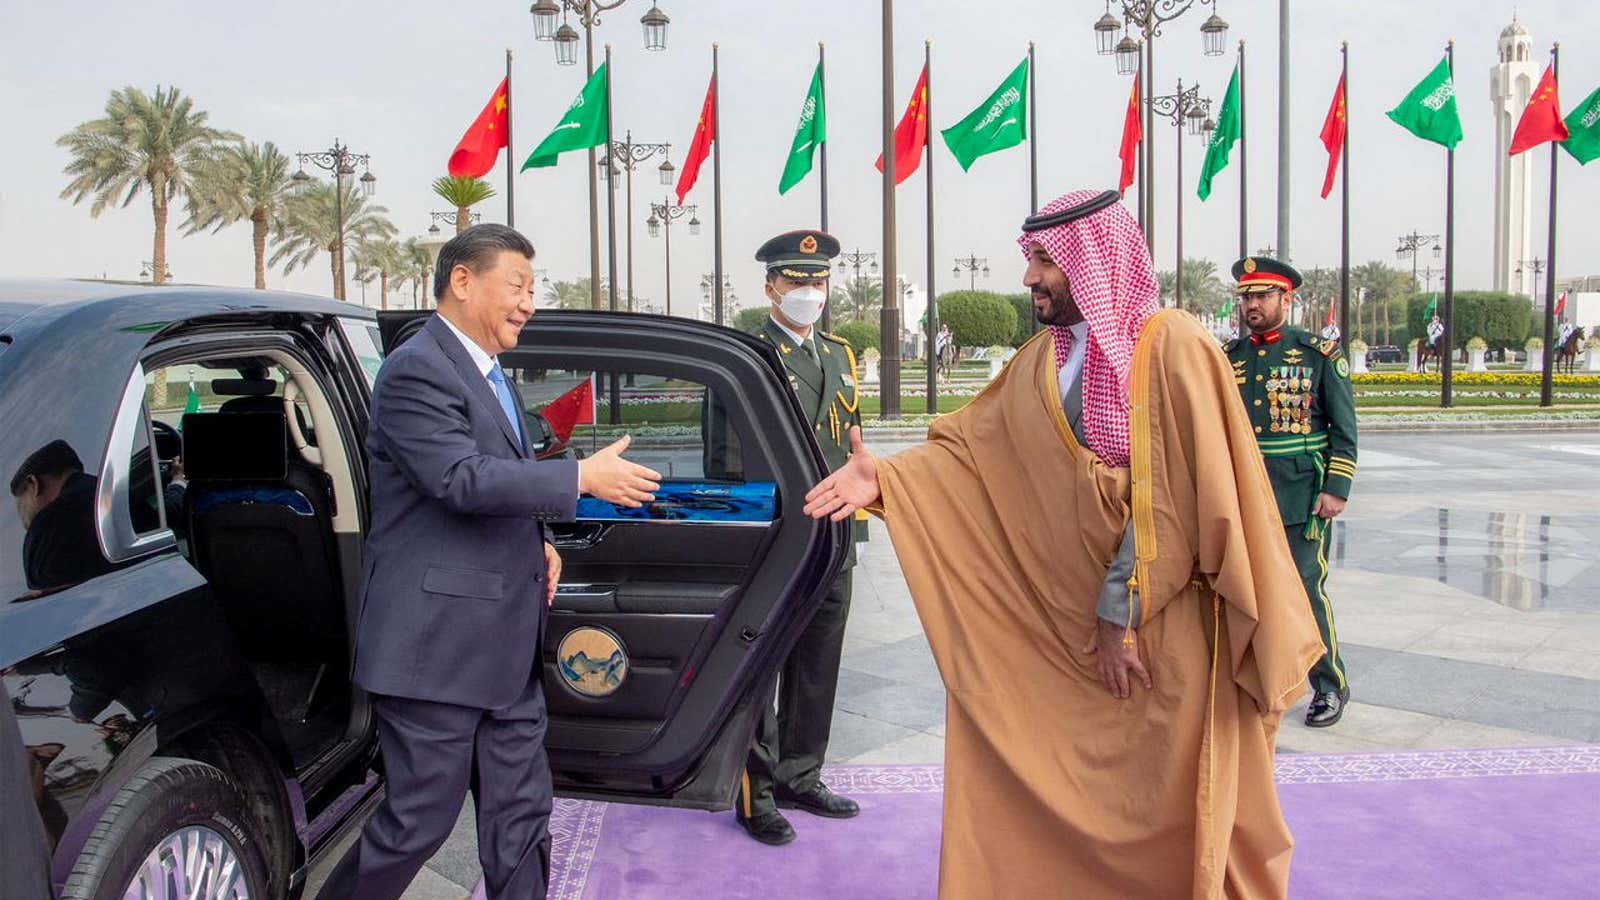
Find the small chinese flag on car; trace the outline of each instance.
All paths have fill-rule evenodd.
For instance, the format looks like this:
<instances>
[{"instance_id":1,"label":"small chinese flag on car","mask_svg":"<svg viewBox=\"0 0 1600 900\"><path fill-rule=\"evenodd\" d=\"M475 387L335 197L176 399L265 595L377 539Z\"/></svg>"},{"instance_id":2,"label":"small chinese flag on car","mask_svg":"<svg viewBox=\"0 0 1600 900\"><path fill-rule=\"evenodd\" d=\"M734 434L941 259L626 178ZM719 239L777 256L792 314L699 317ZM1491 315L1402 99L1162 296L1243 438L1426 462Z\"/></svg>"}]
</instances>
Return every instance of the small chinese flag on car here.
<instances>
[{"instance_id":1,"label":"small chinese flag on car","mask_svg":"<svg viewBox=\"0 0 1600 900\"><path fill-rule=\"evenodd\" d=\"M586 424L591 425L597 423L593 375L544 406L542 414L553 430L559 442L566 443L577 426Z\"/></svg>"}]
</instances>

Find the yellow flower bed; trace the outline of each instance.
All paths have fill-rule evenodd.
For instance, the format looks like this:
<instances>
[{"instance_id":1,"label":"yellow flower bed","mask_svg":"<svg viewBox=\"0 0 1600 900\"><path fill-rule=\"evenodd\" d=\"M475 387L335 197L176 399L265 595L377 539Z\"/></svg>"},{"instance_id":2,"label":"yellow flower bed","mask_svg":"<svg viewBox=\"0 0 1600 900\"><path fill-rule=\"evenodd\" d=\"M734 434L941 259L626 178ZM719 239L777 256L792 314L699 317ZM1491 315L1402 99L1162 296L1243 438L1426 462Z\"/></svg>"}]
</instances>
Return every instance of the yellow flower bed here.
<instances>
[{"instance_id":1,"label":"yellow flower bed","mask_svg":"<svg viewBox=\"0 0 1600 900\"><path fill-rule=\"evenodd\" d=\"M1542 372L1497 372L1483 373L1455 372L1452 378L1453 385L1460 386L1513 387L1536 387L1542 384ZM1357 385L1439 385L1442 377L1436 373L1425 374L1419 373L1383 372L1351 375L1352 382ZM1554 374L1553 385L1564 387L1591 387L1600 388L1600 375Z\"/></svg>"}]
</instances>

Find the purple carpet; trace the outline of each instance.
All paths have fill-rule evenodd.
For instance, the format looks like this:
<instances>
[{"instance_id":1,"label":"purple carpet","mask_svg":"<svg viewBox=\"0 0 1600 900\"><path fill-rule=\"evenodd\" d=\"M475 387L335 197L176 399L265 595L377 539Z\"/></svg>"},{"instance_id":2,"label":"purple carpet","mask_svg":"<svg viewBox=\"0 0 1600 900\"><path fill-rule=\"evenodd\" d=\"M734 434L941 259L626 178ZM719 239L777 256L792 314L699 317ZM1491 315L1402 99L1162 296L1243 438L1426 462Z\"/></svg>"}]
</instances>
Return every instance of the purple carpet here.
<instances>
[{"instance_id":1,"label":"purple carpet","mask_svg":"<svg viewBox=\"0 0 1600 900\"><path fill-rule=\"evenodd\" d=\"M1282 801L1297 843L1290 895L1295 898L1571 898L1600 897L1600 744L1573 747L1279 757L1278 772ZM935 897L943 774L938 766L839 766L826 772L829 786L861 802L861 818L839 822L796 813L789 816L799 839L786 847L770 848L749 840L735 824L732 815L559 800L551 825L555 838L551 900L650 900L685 897L837 900Z\"/></svg>"}]
</instances>

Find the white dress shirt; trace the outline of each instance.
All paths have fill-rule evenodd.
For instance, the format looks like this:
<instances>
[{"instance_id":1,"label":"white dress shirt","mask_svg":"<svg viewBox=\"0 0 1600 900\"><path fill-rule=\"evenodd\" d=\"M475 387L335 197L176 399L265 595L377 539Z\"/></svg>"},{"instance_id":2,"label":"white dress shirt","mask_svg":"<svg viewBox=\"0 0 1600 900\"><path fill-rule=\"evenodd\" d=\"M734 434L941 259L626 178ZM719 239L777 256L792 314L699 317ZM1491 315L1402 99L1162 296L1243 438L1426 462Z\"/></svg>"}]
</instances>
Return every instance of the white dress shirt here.
<instances>
[{"instance_id":1,"label":"white dress shirt","mask_svg":"<svg viewBox=\"0 0 1600 900\"><path fill-rule=\"evenodd\" d=\"M1074 384L1080 380L1086 356L1089 327L1088 322L1084 321L1068 327L1073 339L1065 362L1058 374L1058 381L1061 398L1064 403Z\"/></svg>"}]
</instances>

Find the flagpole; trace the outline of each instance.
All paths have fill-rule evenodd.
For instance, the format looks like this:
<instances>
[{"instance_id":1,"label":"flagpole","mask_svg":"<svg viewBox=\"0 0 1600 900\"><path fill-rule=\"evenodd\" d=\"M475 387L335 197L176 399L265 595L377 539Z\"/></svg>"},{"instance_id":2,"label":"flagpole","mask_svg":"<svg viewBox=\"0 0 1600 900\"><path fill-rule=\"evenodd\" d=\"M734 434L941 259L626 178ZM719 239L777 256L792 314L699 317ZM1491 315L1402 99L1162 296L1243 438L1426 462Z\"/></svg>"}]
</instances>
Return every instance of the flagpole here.
<instances>
[{"instance_id":1,"label":"flagpole","mask_svg":"<svg viewBox=\"0 0 1600 900\"><path fill-rule=\"evenodd\" d=\"M1240 164L1239 249L1239 257L1244 258L1249 254L1248 237L1247 147L1245 65L1245 43L1242 38L1238 44L1239 123Z\"/></svg>"},{"instance_id":2,"label":"flagpole","mask_svg":"<svg viewBox=\"0 0 1600 900\"><path fill-rule=\"evenodd\" d=\"M505 112L506 134L505 168L506 180L506 223L508 227L515 227L514 218L514 153L512 139L513 134L512 127L513 118L512 111L512 51L508 48L506 52L506 108Z\"/></svg>"},{"instance_id":3,"label":"flagpole","mask_svg":"<svg viewBox=\"0 0 1600 900\"><path fill-rule=\"evenodd\" d=\"M926 229L926 270L927 274L925 320L927 372L926 377L926 412L930 415L938 414L936 340L935 243L933 152L934 141L925 139ZM931 130L931 40L925 40L925 92L922 101L922 113Z\"/></svg>"},{"instance_id":4,"label":"flagpole","mask_svg":"<svg viewBox=\"0 0 1600 900\"><path fill-rule=\"evenodd\" d=\"M614 172L612 165L614 152L611 54L612 48L608 42L604 47L606 75L606 126L605 143L608 174L606 194L607 202L607 226L608 290L609 310L615 314L618 310L618 288L616 242ZM614 371L607 380L609 384L610 423L615 425L621 422L620 380ZM595 178L595 166L591 165L590 178Z\"/></svg>"},{"instance_id":5,"label":"flagpole","mask_svg":"<svg viewBox=\"0 0 1600 900\"><path fill-rule=\"evenodd\" d=\"M1454 282L1453 273L1454 245L1454 147L1447 147L1447 193L1444 273L1445 289L1445 303L1443 319L1444 332L1441 349L1441 408L1450 408L1453 404L1452 392L1453 372L1453 312ZM1452 87L1454 83L1453 59L1454 55L1454 39L1447 42L1447 61Z\"/></svg>"},{"instance_id":6,"label":"flagpole","mask_svg":"<svg viewBox=\"0 0 1600 900\"><path fill-rule=\"evenodd\" d=\"M881 135L883 161L882 194L883 264L882 268L883 300L880 316L881 369L880 374L880 419L897 420L901 417L900 376L901 362L897 247L895 192L897 173L894 107L893 0L881 0L881 65L882 110Z\"/></svg>"},{"instance_id":7,"label":"flagpole","mask_svg":"<svg viewBox=\"0 0 1600 900\"><path fill-rule=\"evenodd\" d=\"M607 199L608 288L609 311L618 312L615 212L615 193L610 186L611 182L608 178ZM613 127L611 61L611 46L608 42L604 47L606 74L606 130L605 145L607 149L607 162L609 166L613 140Z\"/></svg>"},{"instance_id":8,"label":"flagpole","mask_svg":"<svg viewBox=\"0 0 1600 900\"><path fill-rule=\"evenodd\" d=\"M1036 101L1037 87L1035 43L1029 40L1028 49L1029 132L1028 137L1030 161L1029 166L1030 204L1030 213L1036 213L1038 209L1037 168L1037 108Z\"/></svg>"},{"instance_id":9,"label":"flagpole","mask_svg":"<svg viewBox=\"0 0 1600 900\"><path fill-rule=\"evenodd\" d=\"M1140 229L1148 234L1146 227L1146 197L1147 189L1144 164L1145 140L1143 129L1145 114L1143 109L1147 95L1143 83L1143 60L1135 74L1135 82L1138 95L1138 108L1134 111L1141 124L1141 132L1136 151L1136 183L1139 194L1137 217Z\"/></svg>"},{"instance_id":10,"label":"flagpole","mask_svg":"<svg viewBox=\"0 0 1600 900\"><path fill-rule=\"evenodd\" d=\"M1551 140L1550 144L1549 201L1546 270L1546 288L1544 322L1544 354L1540 406L1550 408L1553 404L1553 372L1555 356L1554 305L1554 293L1556 277L1557 176L1558 141ZM1551 49L1551 78L1558 83L1559 71L1559 42L1554 42ZM1559 108L1555 113L1559 118Z\"/></svg>"},{"instance_id":11,"label":"flagpole","mask_svg":"<svg viewBox=\"0 0 1600 900\"><path fill-rule=\"evenodd\" d=\"M714 227L714 322L719 325L724 324L724 294L722 194L721 168L720 163L722 139L720 124L719 44L713 43L713 66L712 83L713 101L712 144L714 175L714 201L713 205Z\"/></svg>"},{"instance_id":12,"label":"flagpole","mask_svg":"<svg viewBox=\"0 0 1600 900\"><path fill-rule=\"evenodd\" d=\"M1341 42L1342 68L1341 87L1344 112L1341 158L1341 283L1339 329L1339 340L1347 349L1350 341L1349 301L1350 291L1350 191L1348 167L1349 162L1348 73L1348 42Z\"/></svg>"},{"instance_id":13,"label":"flagpole","mask_svg":"<svg viewBox=\"0 0 1600 900\"><path fill-rule=\"evenodd\" d=\"M1174 291L1175 309L1183 310L1182 278L1181 274L1183 261L1182 226L1183 179L1182 170L1183 120L1184 116L1182 78L1177 81L1175 120L1178 127L1176 146L1176 171L1175 244L1176 258L1174 274Z\"/></svg>"},{"instance_id":14,"label":"flagpole","mask_svg":"<svg viewBox=\"0 0 1600 900\"><path fill-rule=\"evenodd\" d=\"M827 138L824 130L823 140L819 141L820 163L820 231L828 233L828 195ZM825 44L819 40L818 47L818 76L821 95L823 116L826 116ZM823 304L822 327L824 331L831 331L831 316L828 302Z\"/></svg>"}]
</instances>

